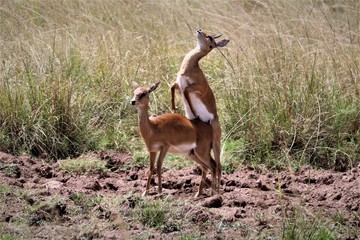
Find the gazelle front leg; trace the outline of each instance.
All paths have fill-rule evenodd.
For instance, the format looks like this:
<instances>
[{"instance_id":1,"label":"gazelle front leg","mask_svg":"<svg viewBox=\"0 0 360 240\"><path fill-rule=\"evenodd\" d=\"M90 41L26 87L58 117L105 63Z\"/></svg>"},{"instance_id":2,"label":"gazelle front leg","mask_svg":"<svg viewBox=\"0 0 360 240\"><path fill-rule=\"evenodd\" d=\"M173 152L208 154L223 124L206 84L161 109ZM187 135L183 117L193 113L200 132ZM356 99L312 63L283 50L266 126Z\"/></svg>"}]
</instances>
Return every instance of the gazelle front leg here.
<instances>
[{"instance_id":1,"label":"gazelle front leg","mask_svg":"<svg viewBox=\"0 0 360 240\"><path fill-rule=\"evenodd\" d=\"M199 85L195 84L190 84L192 85L188 85L184 90L184 94L185 98L189 105L191 111L195 118L199 117L198 116L193 107L193 104L190 97L190 93L200 93L200 91L198 91L199 87Z\"/></svg>"},{"instance_id":2,"label":"gazelle front leg","mask_svg":"<svg viewBox=\"0 0 360 240\"><path fill-rule=\"evenodd\" d=\"M162 164L165 157L167 153L170 146L165 146L161 149L157 162L157 167L158 185L158 192L159 194L162 193L162 176L161 178L162 172Z\"/></svg>"},{"instance_id":3,"label":"gazelle front leg","mask_svg":"<svg viewBox=\"0 0 360 240\"><path fill-rule=\"evenodd\" d=\"M154 166L156 157L156 152L149 152L150 164L149 171L148 169L147 176L147 180L146 189L143 193L142 195L143 197L147 195L149 191L150 187L151 180L152 174L154 170Z\"/></svg>"}]
</instances>

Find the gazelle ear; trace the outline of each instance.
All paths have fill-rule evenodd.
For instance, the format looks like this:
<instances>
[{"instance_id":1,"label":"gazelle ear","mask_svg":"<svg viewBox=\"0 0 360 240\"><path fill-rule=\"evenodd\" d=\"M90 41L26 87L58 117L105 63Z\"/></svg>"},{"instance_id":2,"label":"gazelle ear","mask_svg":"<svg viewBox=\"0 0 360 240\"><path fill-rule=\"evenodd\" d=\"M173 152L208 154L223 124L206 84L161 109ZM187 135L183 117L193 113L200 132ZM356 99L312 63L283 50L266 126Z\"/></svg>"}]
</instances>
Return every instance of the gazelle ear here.
<instances>
[{"instance_id":1,"label":"gazelle ear","mask_svg":"<svg viewBox=\"0 0 360 240\"><path fill-rule=\"evenodd\" d=\"M222 36L222 34L214 34L216 35L212 35L212 36L214 39L218 38Z\"/></svg>"},{"instance_id":2,"label":"gazelle ear","mask_svg":"<svg viewBox=\"0 0 360 240\"><path fill-rule=\"evenodd\" d=\"M223 47L227 45L230 40L226 39L224 39L216 43L216 47Z\"/></svg>"},{"instance_id":3,"label":"gazelle ear","mask_svg":"<svg viewBox=\"0 0 360 240\"><path fill-rule=\"evenodd\" d=\"M134 81L132 81L132 83L135 89L139 88L139 85Z\"/></svg>"},{"instance_id":4,"label":"gazelle ear","mask_svg":"<svg viewBox=\"0 0 360 240\"><path fill-rule=\"evenodd\" d=\"M157 88L160 83L161 82L158 82L154 84L148 89L149 93L153 91Z\"/></svg>"}]
</instances>

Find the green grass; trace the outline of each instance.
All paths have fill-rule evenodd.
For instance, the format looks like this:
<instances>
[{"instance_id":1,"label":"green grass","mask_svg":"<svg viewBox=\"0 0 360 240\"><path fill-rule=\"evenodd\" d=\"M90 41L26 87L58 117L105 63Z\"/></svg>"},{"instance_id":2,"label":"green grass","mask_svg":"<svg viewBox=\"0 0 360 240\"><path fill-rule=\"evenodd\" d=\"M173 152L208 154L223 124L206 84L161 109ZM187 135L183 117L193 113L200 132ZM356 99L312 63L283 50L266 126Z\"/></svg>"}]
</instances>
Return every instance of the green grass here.
<instances>
[{"instance_id":1,"label":"green grass","mask_svg":"<svg viewBox=\"0 0 360 240\"><path fill-rule=\"evenodd\" d=\"M170 154L168 154L164 162L164 168L171 169L182 169L186 167L194 166L194 162L180 155Z\"/></svg>"},{"instance_id":2,"label":"green grass","mask_svg":"<svg viewBox=\"0 0 360 240\"><path fill-rule=\"evenodd\" d=\"M294 214L294 216L289 218L285 220L283 226L281 239L291 240L310 239L328 240L333 239L337 239L341 236L348 235L345 233L349 233L352 235L356 235L355 229L351 230L346 228L342 223L338 213L337 216L334 216L333 220L326 218L319 213L315 213L315 215L311 217L306 215L301 209L297 209Z\"/></svg>"},{"instance_id":3,"label":"green grass","mask_svg":"<svg viewBox=\"0 0 360 240\"><path fill-rule=\"evenodd\" d=\"M101 160L97 158L94 156L89 156L85 155L78 158L74 159L63 160L59 161L59 169L69 173L77 173L81 174L93 172L97 172L101 171L102 172L107 171L106 165L106 161Z\"/></svg>"},{"instance_id":4,"label":"green grass","mask_svg":"<svg viewBox=\"0 0 360 240\"><path fill-rule=\"evenodd\" d=\"M140 200L139 202L138 200L138 205L134 211L134 218L141 222L143 225L151 227L158 228L162 227L165 223L165 215L167 211L165 207L164 208L165 205L161 200L153 201Z\"/></svg>"},{"instance_id":5,"label":"green grass","mask_svg":"<svg viewBox=\"0 0 360 240\"><path fill-rule=\"evenodd\" d=\"M5 199L7 194L12 192L12 191L11 187L5 184L2 184L1 182L0 187L0 200L4 200Z\"/></svg>"},{"instance_id":6,"label":"green grass","mask_svg":"<svg viewBox=\"0 0 360 240\"><path fill-rule=\"evenodd\" d=\"M223 157L227 172L233 171L238 163L253 165L262 164L271 168L281 168L296 167L300 164L310 164L317 167L332 168L343 171L359 164L360 154L360 102L359 98L360 88L359 77L360 55L359 17L360 3L355 0L345 1L255 1L251 0L227 1L174 2L164 1L138 3L109 0L100 2L76 1L21 1L3 1L0 13L2 43L0 49L2 60L0 66L0 151L18 154L25 152L40 157L59 159L77 156L85 152L106 149L130 152L135 152L144 147L137 130L136 111L129 104L132 94L131 80L135 80L145 86L161 80L160 89L151 97L151 113L160 114L170 111L170 95L169 86L174 80L183 57L196 43L194 32L198 27L213 33L222 33L231 40L227 47L211 53L200 63L216 96L218 110L223 130L223 144L241 141L238 146L224 148Z\"/></svg>"},{"instance_id":7,"label":"green grass","mask_svg":"<svg viewBox=\"0 0 360 240\"><path fill-rule=\"evenodd\" d=\"M222 163L222 168L224 172L228 174L232 173L237 170L237 169L241 164L241 163L244 159L244 155L245 149L244 144L240 139L236 140L231 140L223 141L222 150L222 156L221 156L223 160Z\"/></svg>"}]
</instances>

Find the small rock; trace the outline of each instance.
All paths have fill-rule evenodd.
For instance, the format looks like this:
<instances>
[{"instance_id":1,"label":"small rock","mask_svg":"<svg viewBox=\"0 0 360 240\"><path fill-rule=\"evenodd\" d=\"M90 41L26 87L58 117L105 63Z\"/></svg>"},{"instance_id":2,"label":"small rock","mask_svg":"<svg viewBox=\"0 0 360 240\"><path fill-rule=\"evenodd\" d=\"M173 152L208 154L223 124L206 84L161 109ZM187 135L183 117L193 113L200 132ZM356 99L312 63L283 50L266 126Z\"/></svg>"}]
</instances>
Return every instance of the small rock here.
<instances>
[{"instance_id":1,"label":"small rock","mask_svg":"<svg viewBox=\"0 0 360 240\"><path fill-rule=\"evenodd\" d=\"M46 182L45 185L47 189L57 189L63 186L63 183L55 180L53 180Z\"/></svg>"},{"instance_id":2,"label":"small rock","mask_svg":"<svg viewBox=\"0 0 360 240\"><path fill-rule=\"evenodd\" d=\"M204 201L203 206L209 208L220 208L222 206L223 200L221 196L214 196L209 198L208 198Z\"/></svg>"},{"instance_id":3,"label":"small rock","mask_svg":"<svg viewBox=\"0 0 360 240\"><path fill-rule=\"evenodd\" d=\"M195 211L192 215L191 213L192 218L191 216L191 221L195 223L199 222L203 222L204 223L208 221L209 219L209 215L205 212L201 210L200 210L196 212Z\"/></svg>"}]
</instances>

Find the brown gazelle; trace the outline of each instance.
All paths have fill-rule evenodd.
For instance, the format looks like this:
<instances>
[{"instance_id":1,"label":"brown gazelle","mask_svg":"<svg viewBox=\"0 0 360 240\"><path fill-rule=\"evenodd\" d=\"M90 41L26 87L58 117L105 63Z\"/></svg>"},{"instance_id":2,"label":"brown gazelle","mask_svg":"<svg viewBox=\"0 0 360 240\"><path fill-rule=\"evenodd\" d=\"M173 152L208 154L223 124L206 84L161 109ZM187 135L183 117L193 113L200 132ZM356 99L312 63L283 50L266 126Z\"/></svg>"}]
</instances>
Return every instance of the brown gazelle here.
<instances>
[{"instance_id":1,"label":"brown gazelle","mask_svg":"<svg viewBox=\"0 0 360 240\"><path fill-rule=\"evenodd\" d=\"M214 95L203 72L202 71L199 66L199 61L211 51L215 48L226 46L229 41L230 40L224 39L218 42L214 40L222 35L208 35L200 30L197 30L197 46L188 53L183 60L177 76L176 82L172 84L171 88L172 100L172 107L174 111L177 110L175 103L175 90L178 90L181 94L184 105L186 117L190 119L199 119L211 125L213 132L213 137L212 146L214 153L214 157L217 164L216 174L217 178L216 188L218 193L220 188L221 178L220 147L221 149L221 127L218 118L216 105Z\"/></svg>"},{"instance_id":2,"label":"brown gazelle","mask_svg":"<svg viewBox=\"0 0 360 240\"><path fill-rule=\"evenodd\" d=\"M144 197L149 192L151 179L153 172L157 153L160 152L157 161L158 193L162 193L162 183L161 179L162 165L164 158L168 152L180 153L200 165L202 171L202 175L198 191L195 198L202 194L207 172L210 170L212 178L212 195L215 191L216 173L216 161L211 157L212 139L212 130L209 124L207 124L198 119L190 120L180 114L172 113L149 117L148 113L149 107L149 94L157 88L159 82L154 84L149 88L140 87L137 83L133 82L135 89L133 98L130 103L136 106L138 113L138 122L140 133L145 143L149 153L150 165L147 175L147 180L146 189L143 194Z\"/></svg>"}]
</instances>

